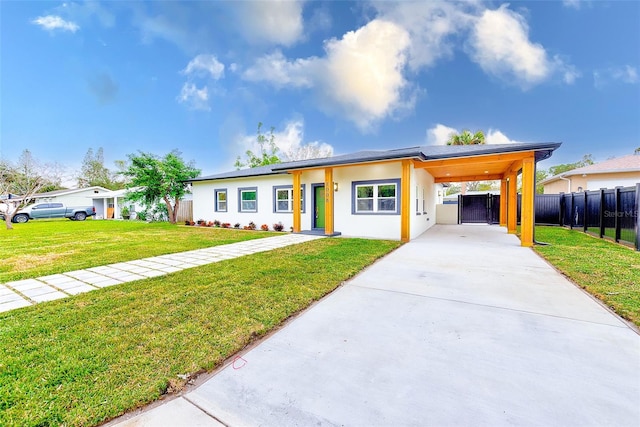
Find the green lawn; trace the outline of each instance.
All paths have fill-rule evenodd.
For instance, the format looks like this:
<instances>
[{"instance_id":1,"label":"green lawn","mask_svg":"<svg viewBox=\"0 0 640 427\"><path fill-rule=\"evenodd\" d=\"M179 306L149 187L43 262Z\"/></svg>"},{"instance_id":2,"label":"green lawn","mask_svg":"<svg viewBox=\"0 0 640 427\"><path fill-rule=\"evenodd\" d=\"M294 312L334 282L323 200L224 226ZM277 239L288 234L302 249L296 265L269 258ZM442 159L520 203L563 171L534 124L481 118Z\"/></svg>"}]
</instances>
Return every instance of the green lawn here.
<instances>
[{"instance_id":1,"label":"green lawn","mask_svg":"<svg viewBox=\"0 0 640 427\"><path fill-rule=\"evenodd\" d=\"M0 314L0 426L47 425L92 426L152 401L167 392L180 389L185 383L185 377L213 369L252 341L274 329L285 320L335 288L373 261L399 246L399 242L358 239L321 239L315 241L190 269L164 276L120 285ZM185 243L192 238L203 239L203 233L217 233L217 230L191 230L179 228L188 238L178 240ZM171 228L153 225L153 240L171 232ZM179 238L174 235L169 244Z\"/></svg>"},{"instance_id":2,"label":"green lawn","mask_svg":"<svg viewBox=\"0 0 640 427\"><path fill-rule=\"evenodd\" d=\"M610 241L591 236L579 231L558 227L536 227L536 240L550 244L550 246L535 246L535 250L576 283L601 300L613 309L622 317L631 321L640 327L640 252L614 243Z\"/></svg>"},{"instance_id":3,"label":"green lawn","mask_svg":"<svg viewBox=\"0 0 640 427\"><path fill-rule=\"evenodd\" d=\"M90 220L80 222L65 220L41 220L31 221L25 224L14 224L14 230L8 230L0 226L0 283L34 277L159 255L190 250L276 235L270 232L198 227L177 226L162 222L150 223L134 221L112 221Z\"/></svg>"}]
</instances>

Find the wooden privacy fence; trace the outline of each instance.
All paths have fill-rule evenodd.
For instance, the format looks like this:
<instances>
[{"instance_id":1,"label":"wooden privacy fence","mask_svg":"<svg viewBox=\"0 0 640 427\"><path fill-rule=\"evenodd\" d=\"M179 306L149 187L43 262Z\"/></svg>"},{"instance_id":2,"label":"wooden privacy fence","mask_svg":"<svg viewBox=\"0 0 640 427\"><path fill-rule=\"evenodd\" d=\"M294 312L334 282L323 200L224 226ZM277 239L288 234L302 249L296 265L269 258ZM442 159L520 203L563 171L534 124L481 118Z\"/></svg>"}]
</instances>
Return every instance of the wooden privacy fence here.
<instances>
[{"instance_id":1,"label":"wooden privacy fence","mask_svg":"<svg viewBox=\"0 0 640 427\"><path fill-rule=\"evenodd\" d=\"M177 223L187 221L193 221L193 200L181 200L178 209L177 219Z\"/></svg>"},{"instance_id":2,"label":"wooden privacy fence","mask_svg":"<svg viewBox=\"0 0 640 427\"><path fill-rule=\"evenodd\" d=\"M609 238L618 242L626 243L634 246L636 250L640 250L640 183L632 187L620 187L575 193L546 195L535 195L535 208L536 224L545 225L558 225L580 230L603 238Z\"/></svg>"}]
</instances>

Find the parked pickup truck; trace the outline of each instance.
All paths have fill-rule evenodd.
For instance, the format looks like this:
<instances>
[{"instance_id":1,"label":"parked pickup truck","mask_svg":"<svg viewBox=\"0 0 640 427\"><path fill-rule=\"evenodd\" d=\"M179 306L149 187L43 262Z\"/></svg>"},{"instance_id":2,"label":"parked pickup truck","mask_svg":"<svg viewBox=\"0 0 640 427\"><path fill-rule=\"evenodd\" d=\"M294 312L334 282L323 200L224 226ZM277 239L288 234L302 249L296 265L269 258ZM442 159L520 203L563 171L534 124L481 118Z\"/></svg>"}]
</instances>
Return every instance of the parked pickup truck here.
<instances>
[{"instance_id":1,"label":"parked pickup truck","mask_svg":"<svg viewBox=\"0 0 640 427\"><path fill-rule=\"evenodd\" d=\"M17 223L27 223L30 219L49 218L61 218L65 217L74 220L83 221L89 216L96 216L96 211L94 206L67 207L62 203L36 203L28 206L18 211L13 217L12 222Z\"/></svg>"}]
</instances>

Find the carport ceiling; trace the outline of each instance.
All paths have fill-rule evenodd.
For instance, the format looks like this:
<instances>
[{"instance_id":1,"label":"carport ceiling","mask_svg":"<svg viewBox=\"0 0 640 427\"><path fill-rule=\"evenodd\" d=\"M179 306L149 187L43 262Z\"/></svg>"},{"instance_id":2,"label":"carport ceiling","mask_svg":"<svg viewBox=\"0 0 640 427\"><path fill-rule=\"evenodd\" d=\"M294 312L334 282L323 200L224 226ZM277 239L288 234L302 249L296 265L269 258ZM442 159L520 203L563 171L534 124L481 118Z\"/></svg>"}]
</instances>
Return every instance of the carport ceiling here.
<instances>
[{"instance_id":1,"label":"carport ceiling","mask_svg":"<svg viewBox=\"0 0 640 427\"><path fill-rule=\"evenodd\" d=\"M436 160L418 161L414 162L414 167L426 169L435 178L435 182L455 182L489 180L497 180L501 179L513 168L519 168L523 159L534 155L532 151L515 153L486 155L447 159Z\"/></svg>"}]
</instances>

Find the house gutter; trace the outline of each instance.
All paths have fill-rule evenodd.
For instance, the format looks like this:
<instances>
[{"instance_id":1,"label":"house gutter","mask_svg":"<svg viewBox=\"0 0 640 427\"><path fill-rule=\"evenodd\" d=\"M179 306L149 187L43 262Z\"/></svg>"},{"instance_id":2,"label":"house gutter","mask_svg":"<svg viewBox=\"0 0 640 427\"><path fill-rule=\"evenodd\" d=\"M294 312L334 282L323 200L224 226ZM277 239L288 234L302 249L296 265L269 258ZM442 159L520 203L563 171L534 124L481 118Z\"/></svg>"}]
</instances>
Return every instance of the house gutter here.
<instances>
[{"instance_id":1,"label":"house gutter","mask_svg":"<svg viewBox=\"0 0 640 427\"><path fill-rule=\"evenodd\" d=\"M568 182L568 193L571 193L571 180L570 178L566 178L562 176L558 176L558 178L564 180Z\"/></svg>"}]
</instances>

